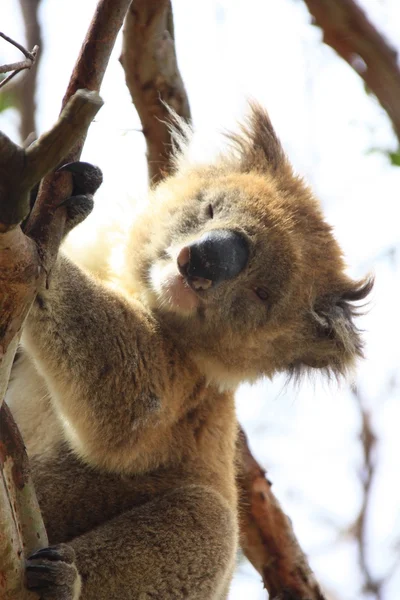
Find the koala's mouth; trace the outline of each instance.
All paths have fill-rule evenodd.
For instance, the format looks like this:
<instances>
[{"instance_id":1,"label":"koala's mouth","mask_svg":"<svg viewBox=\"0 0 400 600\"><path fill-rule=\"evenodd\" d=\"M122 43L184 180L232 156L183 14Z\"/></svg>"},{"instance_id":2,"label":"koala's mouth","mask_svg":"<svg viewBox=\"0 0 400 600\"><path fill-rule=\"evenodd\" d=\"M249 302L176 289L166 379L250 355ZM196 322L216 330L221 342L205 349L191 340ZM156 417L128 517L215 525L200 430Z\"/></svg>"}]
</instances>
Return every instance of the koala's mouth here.
<instances>
[{"instance_id":1,"label":"koala's mouth","mask_svg":"<svg viewBox=\"0 0 400 600\"><path fill-rule=\"evenodd\" d=\"M204 301L202 297L203 293L212 286L212 282L202 278L195 278L189 281L177 268L173 262L161 263L162 262L153 264L150 270L150 283L151 289L157 300L157 304L160 309L188 315L193 314Z\"/></svg>"}]
</instances>

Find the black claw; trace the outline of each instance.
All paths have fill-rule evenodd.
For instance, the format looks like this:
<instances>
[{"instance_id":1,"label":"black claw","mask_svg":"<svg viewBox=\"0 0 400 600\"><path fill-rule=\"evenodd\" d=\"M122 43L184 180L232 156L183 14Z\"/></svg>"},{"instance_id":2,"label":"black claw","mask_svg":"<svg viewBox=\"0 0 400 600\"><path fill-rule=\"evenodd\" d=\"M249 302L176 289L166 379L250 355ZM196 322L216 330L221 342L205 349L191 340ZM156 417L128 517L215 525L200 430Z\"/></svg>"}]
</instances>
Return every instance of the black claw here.
<instances>
[{"instance_id":1,"label":"black claw","mask_svg":"<svg viewBox=\"0 0 400 600\"><path fill-rule=\"evenodd\" d=\"M46 559L52 561L63 560L63 557L60 552L56 549L49 547L45 548L43 548L32 554L29 558L29 560L42 559Z\"/></svg>"},{"instance_id":2,"label":"black claw","mask_svg":"<svg viewBox=\"0 0 400 600\"><path fill-rule=\"evenodd\" d=\"M93 195L81 195L74 195L67 198L55 206L58 208L62 206L66 206L68 210L70 219L76 216L76 214L85 214L86 217L93 210L94 206Z\"/></svg>"},{"instance_id":3,"label":"black claw","mask_svg":"<svg viewBox=\"0 0 400 600\"><path fill-rule=\"evenodd\" d=\"M46 559L52 561L62 561L66 563L71 564L74 562L75 554L72 548L65 544L60 544L55 546L41 548L30 556L29 555L28 561L42 559Z\"/></svg>"},{"instance_id":4,"label":"black claw","mask_svg":"<svg viewBox=\"0 0 400 600\"><path fill-rule=\"evenodd\" d=\"M41 565L31 564L28 560L26 567L26 579L28 587L30 588L42 586L50 583L54 583L57 579L58 572L53 565Z\"/></svg>"},{"instance_id":5,"label":"black claw","mask_svg":"<svg viewBox=\"0 0 400 600\"><path fill-rule=\"evenodd\" d=\"M73 162L67 163L57 169L57 172L67 171L80 174L84 174L85 171L92 168L96 169L98 167L95 167L89 163L82 161L77 161Z\"/></svg>"},{"instance_id":6,"label":"black claw","mask_svg":"<svg viewBox=\"0 0 400 600\"><path fill-rule=\"evenodd\" d=\"M31 573L43 574L47 574L51 571L51 567L48 565L43 565L31 564L30 565L29 560L25 569Z\"/></svg>"},{"instance_id":7,"label":"black claw","mask_svg":"<svg viewBox=\"0 0 400 600\"><path fill-rule=\"evenodd\" d=\"M58 172L66 171L72 173L74 185L73 195L94 194L103 181L103 176L101 170L97 167L89 163L81 161L76 161L61 166L57 171Z\"/></svg>"}]
</instances>

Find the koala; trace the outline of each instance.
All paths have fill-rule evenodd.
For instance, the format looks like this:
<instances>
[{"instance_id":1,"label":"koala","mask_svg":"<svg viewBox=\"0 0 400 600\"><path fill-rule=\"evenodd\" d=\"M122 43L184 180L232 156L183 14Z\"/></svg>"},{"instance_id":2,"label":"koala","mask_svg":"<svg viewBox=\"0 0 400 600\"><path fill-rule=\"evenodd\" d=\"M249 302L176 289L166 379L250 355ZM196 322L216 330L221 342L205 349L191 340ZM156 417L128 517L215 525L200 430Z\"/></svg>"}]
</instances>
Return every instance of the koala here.
<instances>
[{"instance_id":1,"label":"koala","mask_svg":"<svg viewBox=\"0 0 400 600\"><path fill-rule=\"evenodd\" d=\"M34 553L27 561L27 586L45 600L180 600L226 600L238 545L238 499L235 456L238 432L233 395L238 384L283 372L296 377L319 368L329 377L344 375L362 354L362 340L354 322L358 301L365 299L372 287L372 280L353 281L346 274L342 253L309 187L293 172L266 112L255 104L240 133L231 136L231 148L211 165L193 165L185 159L186 136L183 124L175 134L176 154L174 173L150 192L149 207L134 224L127 244L124 271L113 285L95 278L60 253L47 284L43 283L23 328L22 349L14 366L7 400L22 431L31 460L32 474L51 545ZM67 201L68 230L90 212L99 171L81 163L65 167L73 171L75 185L74 196Z\"/></svg>"}]
</instances>

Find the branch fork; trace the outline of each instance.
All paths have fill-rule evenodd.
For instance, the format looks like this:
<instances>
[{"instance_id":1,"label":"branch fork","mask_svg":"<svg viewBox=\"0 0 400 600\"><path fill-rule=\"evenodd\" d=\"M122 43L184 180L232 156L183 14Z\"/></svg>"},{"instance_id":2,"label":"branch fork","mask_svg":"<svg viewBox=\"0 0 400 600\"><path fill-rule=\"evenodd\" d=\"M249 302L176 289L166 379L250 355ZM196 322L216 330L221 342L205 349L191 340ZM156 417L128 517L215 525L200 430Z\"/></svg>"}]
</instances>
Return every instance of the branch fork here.
<instances>
[{"instance_id":1,"label":"branch fork","mask_svg":"<svg viewBox=\"0 0 400 600\"><path fill-rule=\"evenodd\" d=\"M18 48L25 56L25 60L3 65L0 65L0 74L12 72L0 82L0 88L4 87L6 84L20 72L27 69L31 69L35 63L39 50L39 46L35 45L31 51L26 50L23 46L5 34L0 31L0 36L8 42Z\"/></svg>"}]
</instances>

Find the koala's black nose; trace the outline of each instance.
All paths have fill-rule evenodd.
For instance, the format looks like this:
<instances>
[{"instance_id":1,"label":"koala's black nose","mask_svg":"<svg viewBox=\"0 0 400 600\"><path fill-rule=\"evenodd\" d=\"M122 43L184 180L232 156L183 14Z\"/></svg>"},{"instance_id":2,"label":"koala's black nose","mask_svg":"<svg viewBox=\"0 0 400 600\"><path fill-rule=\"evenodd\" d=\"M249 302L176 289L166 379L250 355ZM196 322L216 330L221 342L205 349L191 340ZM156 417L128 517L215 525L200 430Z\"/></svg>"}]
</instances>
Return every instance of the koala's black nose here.
<instances>
[{"instance_id":1,"label":"koala's black nose","mask_svg":"<svg viewBox=\"0 0 400 600\"><path fill-rule=\"evenodd\" d=\"M203 289L235 277L243 270L247 263L249 254L248 243L244 236L237 232L226 230L214 230L207 233L191 244L181 249L177 259L179 271L193 282L202 280L198 288Z\"/></svg>"}]
</instances>

